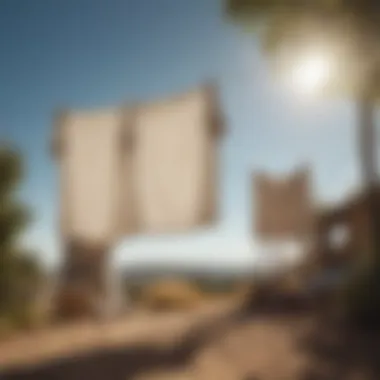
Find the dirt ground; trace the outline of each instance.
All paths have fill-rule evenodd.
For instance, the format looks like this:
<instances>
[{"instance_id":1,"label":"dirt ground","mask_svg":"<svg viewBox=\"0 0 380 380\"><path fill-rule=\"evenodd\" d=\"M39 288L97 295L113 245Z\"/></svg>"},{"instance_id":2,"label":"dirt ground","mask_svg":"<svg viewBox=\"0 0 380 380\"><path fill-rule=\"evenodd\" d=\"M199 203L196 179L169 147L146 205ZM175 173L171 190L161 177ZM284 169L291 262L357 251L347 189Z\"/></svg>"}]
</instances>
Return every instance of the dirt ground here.
<instances>
[{"instance_id":1,"label":"dirt ground","mask_svg":"<svg viewBox=\"0 0 380 380\"><path fill-rule=\"evenodd\" d=\"M340 326L316 317L315 313L258 312L244 315L229 308L214 308L194 313L136 317L101 326L77 326L43 336L25 338L0 345L0 380L42 380L46 379L73 380L91 379L95 380L118 379L148 380L225 380L380 380L380 338L378 334L347 334ZM21 349L28 351L29 360L21 362ZM37 349L45 346L45 350Z\"/></svg>"}]
</instances>

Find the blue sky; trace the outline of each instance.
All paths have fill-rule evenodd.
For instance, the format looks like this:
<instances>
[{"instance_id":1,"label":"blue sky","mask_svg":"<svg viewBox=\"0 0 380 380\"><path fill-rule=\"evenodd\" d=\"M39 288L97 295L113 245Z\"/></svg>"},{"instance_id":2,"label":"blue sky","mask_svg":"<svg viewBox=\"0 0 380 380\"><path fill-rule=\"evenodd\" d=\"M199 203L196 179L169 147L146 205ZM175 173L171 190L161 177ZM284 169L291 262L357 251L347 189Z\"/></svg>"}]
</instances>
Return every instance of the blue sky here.
<instances>
[{"instance_id":1,"label":"blue sky","mask_svg":"<svg viewBox=\"0 0 380 380\"><path fill-rule=\"evenodd\" d=\"M222 9L222 0L66 0L62 1L40 0L0 0L0 135L17 144L26 155L27 177L21 192L23 199L34 209L35 221L24 238L25 244L37 250L39 256L50 266L59 262L59 237L57 233L57 172L49 151L53 111L61 107L85 108L114 105L130 101L152 99L189 89L210 78L216 79L220 87L222 105L226 119L227 133L221 146L220 221L209 230L181 236L145 237L128 239L120 244L114 257L117 263L129 263L138 261L189 262L207 265L243 266L252 261L264 248L251 229L252 192L250 188L252 171L269 170L275 173L286 172L304 160L314 166L315 196L318 202L339 199L357 183L357 176L353 109L349 103L342 100L326 100L304 97L276 83L271 76L257 41L226 21Z\"/></svg>"}]
</instances>

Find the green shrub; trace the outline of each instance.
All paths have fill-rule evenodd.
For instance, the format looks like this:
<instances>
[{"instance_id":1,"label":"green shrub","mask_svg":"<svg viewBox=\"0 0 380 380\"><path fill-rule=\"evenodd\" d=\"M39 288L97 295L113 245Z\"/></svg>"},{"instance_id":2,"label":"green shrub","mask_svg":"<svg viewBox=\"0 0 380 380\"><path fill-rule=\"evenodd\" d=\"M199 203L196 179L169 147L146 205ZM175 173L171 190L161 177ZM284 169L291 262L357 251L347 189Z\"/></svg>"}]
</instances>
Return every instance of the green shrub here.
<instances>
[{"instance_id":1,"label":"green shrub","mask_svg":"<svg viewBox=\"0 0 380 380\"><path fill-rule=\"evenodd\" d=\"M25 323L21 321L23 317L15 316L15 314L25 314L19 310L26 310L37 289L38 280L41 276L41 270L36 260L30 252L26 252L20 247L19 238L20 234L27 225L30 219L28 210L20 201L17 196L16 190L22 178L23 171L22 158L19 152L10 147L0 143L0 255L0 317L8 319L16 325Z\"/></svg>"}]
</instances>

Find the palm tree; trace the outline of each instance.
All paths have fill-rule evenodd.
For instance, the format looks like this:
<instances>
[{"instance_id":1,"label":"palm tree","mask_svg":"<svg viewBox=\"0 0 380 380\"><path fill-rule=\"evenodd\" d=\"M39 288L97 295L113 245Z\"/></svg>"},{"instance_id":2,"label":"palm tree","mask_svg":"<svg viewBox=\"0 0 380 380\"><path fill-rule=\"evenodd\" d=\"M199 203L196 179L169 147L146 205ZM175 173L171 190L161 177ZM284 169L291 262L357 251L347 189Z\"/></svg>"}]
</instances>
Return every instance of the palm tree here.
<instances>
[{"instance_id":1,"label":"palm tree","mask_svg":"<svg viewBox=\"0 0 380 380\"><path fill-rule=\"evenodd\" d=\"M365 276L375 278L380 272L380 223L375 186L377 182L375 123L374 124L376 102L380 94L380 41L380 3L376 0L226 0L226 11L229 17L244 27L251 29L257 34L264 50L268 55L271 63L295 62L305 50L325 45L331 48L337 62L336 74L324 88L326 95L339 94L353 98L357 107L358 137L358 148L364 192L368 199L370 267L371 276L367 271ZM376 303L380 304L380 292Z\"/></svg>"}]
</instances>

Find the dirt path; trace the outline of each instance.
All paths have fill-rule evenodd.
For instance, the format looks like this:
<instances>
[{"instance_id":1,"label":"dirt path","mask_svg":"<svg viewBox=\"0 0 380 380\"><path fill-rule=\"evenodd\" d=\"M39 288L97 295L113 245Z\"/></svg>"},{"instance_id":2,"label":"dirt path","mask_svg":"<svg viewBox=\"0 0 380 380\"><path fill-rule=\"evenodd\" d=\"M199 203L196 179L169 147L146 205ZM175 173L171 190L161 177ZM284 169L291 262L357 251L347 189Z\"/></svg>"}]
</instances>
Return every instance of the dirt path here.
<instances>
[{"instance_id":1,"label":"dirt path","mask_svg":"<svg viewBox=\"0 0 380 380\"><path fill-rule=\"evenodd\" d=\"M180 338L198 324L203 324L229 312L233 306L224 304L215 304L193 312L156 314L140 313L129 315L116 321L108 322L79 323L75 325L32 332L15 337L7 341L0 343L0 374L9 368L25 367L25 368L43 365L52 361L84 356L90 352L113 351L120 349L126 350L135 348L148 347L159 350L174 346Z\"/></svg>"},{"instance_id":2,"label":"dirt path","mask_svg":"<svg viewBox=\"0 0 380 380\"><path fill-rule=\"evenodd\" d=\"M56 332L56 337L41 338L40 343L30 338L28 348L15 341L8 347L13 354L7 354L4 346L0 346L0 364L18 356L14 353L23 346L30 354L34 349L47 355L42 362L41 358L27 361L28 367L14 371L0 371L0 380L80 380L84 379L99 380L211 380L378 380L380 372L380 336L374 334L357 338L350 335L343 335L338 326L329 326L316 319L312 313L300 315L268 314L252 315L245 319L230 313L231 309L214 307L193 314L150 316L146 315L103 326L76 326L67 331ZM54 347L54 338L71 350L65 353L62 347L48 358L47 351ZM43 344L47 345L44 350L36 349Z\"/></svg>"}]
</instances>

